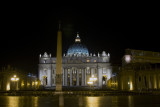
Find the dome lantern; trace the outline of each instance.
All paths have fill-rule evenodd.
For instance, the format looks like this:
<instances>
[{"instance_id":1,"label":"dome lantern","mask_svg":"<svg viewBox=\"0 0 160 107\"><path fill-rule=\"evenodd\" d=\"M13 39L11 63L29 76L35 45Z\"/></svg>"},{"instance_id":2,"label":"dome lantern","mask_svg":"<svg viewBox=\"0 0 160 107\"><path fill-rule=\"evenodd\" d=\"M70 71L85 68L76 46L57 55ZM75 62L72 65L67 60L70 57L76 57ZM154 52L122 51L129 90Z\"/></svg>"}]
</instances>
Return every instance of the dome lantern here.
<instances>
[{"instance_id":1,"label":"dome lantern","mask_svg":"<svg viewBox=\"0 0 160 107\"><path fill-rule=\"evenodd\" d=\"M75 40L75 42L81 42L81 40L79 36L79 33L77 31L77 36Z\"/></svg>"},{"instance_id":2,"label":"dome lantern","mask_svg":"<svg viewBox=\"0 0 160 107\"><path fill-rule=\"evenodd\" d=\"M75 55L79 57L80 56L88 56L89 54L87 47L85 45L81 44L81 40L79 35L77 32L77 37L75 39L75 43L69 47L68 51L67 52L67 56L71 56Z\"/></svg>"}]
</instances>

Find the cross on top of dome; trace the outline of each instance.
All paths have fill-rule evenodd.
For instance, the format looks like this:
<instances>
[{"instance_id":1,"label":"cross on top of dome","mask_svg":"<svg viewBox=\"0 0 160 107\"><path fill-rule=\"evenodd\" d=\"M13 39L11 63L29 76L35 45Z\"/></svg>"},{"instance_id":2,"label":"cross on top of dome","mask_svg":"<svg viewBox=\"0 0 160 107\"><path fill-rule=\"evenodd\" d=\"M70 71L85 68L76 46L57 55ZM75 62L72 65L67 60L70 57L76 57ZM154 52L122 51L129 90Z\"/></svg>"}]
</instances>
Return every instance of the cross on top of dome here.
<instances>
[{"instance_id":1,"label":"cross on top of dome","mask_svg":"<svg viewBox=\"0 0 160 107\"><path fill-rule=\"evenodd\" d=\"M79 33L77 31L77 36L75 40L75 42L81 42L81 40L79 36Z\"/></svg>"}]
</instances>

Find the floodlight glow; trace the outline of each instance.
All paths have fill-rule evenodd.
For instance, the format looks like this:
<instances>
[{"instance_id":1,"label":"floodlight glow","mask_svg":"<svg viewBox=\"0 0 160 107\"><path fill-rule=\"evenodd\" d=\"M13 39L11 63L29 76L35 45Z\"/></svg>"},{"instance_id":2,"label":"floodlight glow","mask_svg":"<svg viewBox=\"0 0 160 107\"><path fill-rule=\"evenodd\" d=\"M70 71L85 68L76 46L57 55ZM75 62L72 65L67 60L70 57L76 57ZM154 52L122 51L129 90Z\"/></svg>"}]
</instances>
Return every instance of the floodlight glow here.
<instances>
[{"instance_id":1,"label":"floodlight glow","mask_svg":"<svg viewBox=\"0 0 160 107\"><path fill-rule=\"evenodd\" d=\"M131 59L131 56L129 55L125 55L125 61L128 63L130 63Z\"/></svg>"},{"instance_id":2,"label":"floodlight glow","mask_svg":"<svg viewBox=\"0 0 160 107\"><path fill-rule=\"evenodd\" d=\"M89 81L88 84L93 84L93 81Z\"/></svg>"},{"instance_id":3,"label":"floodlight glow","mask_svg":"<svg viewBox=\"0 0 160 107\"><path fill-rule=\"evenodd\" d=\"M92 77L91 76L90 81L96 81L97 80L96 76L95 78L93 74Z\"/></svg>"},{"instance_id":4,"label":"floodlight glow","mask_svg":"<svg viewBox=\"0 0 160 107\"><path fill-rule=\"evenodd\" d=\"M39 82L35 82L35 85L39 84L37 83Z\"/></svg>"},{"instance_id":5,"label":"floodlight glow","mask_svg":"<svg viewBox=\"0 0 160 107\"><path fill-rule=\"evenodd\" d=\"M97 79L97 78L93 78L95 82Z\"/></svg>"},{"instance_id":6,"label":"floodlight glow","mask_svg":"<svg viewBox=\"0 0 160 107\"><path fill-rule=\"evenodd\" d=\"M130 86L130 90L133 90L133 86L131 82Z\"/></svg>"},{"instance_id":7,"label":"floodlight glow","mask_svg":"<svg viewBox=\"0 0 160 107\"><path fill-rule=\"evenodd\" d=\"M15 78L11 78L12 81L15 81Z\"/></svg>"},{"instance_id":8,"label":"floodlight glow","mask_svg":"<svg viewBox=\"0 0 160 107\"><path fill-rule=\"evenodd\" d=\"M18 77L17 79L15 74L11 79L11 81L18 81L19 79Z\"/></svg>"}]
</instances>

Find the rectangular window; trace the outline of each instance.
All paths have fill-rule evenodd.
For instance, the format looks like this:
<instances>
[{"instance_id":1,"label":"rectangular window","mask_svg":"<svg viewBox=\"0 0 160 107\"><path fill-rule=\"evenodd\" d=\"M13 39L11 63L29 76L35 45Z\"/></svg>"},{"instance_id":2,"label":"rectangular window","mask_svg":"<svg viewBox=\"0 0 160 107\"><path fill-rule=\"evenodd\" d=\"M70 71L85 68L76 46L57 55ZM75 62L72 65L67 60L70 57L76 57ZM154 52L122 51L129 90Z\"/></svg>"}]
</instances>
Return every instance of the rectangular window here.
<instances>
[{"instance_id":1,"label":"rectangular window","mask_svg":"<svg viewBox=\"0 0 160 107\"><path fill-rule=\"evenodd\" d=\"M139 77L139 82L141 82L141 77Z\"/></svg>"}]
</instances>

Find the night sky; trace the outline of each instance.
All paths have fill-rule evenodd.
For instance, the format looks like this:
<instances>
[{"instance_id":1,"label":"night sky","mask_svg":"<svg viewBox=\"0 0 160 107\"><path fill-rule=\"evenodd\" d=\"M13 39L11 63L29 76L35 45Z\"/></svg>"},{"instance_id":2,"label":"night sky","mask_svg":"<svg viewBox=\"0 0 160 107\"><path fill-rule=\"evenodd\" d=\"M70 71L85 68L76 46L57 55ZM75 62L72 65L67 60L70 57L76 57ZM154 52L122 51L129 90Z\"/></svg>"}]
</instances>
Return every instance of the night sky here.
<instances>
[{"instance_id":1,"label":"night sky","mask_svg":"<svg viewBox=\"0 0 160 107\"><path fill-rule=\"evenodd\" d=\"M69 46L73 44L78 31L83 42L87 47L90 53L101 53L103 50L111 54L111 63L115 64L119 64L126 48L136 49L160 52L159 43L160 39L158 38L159 34L159 13L156 7L142 4L138 5L122 5L118 4L90 5L85 6L81 5L76 5L70 6L60 5L58 8L56 4L47 5L42 3L32 5L28 4L18 5L6 4L1 13L1 35L0 50L1 48L0 56L1 54L0 67L8 65L8 64L19 69L26 70L24 71L37 73L38 69L38 62L39 54L43 54L44 52L51 53L55 58L56 54L56 49L57 35L58 23L60 19L62 26L63 49L63 53L66 53Z\"/></svg>"}]
</instances>

